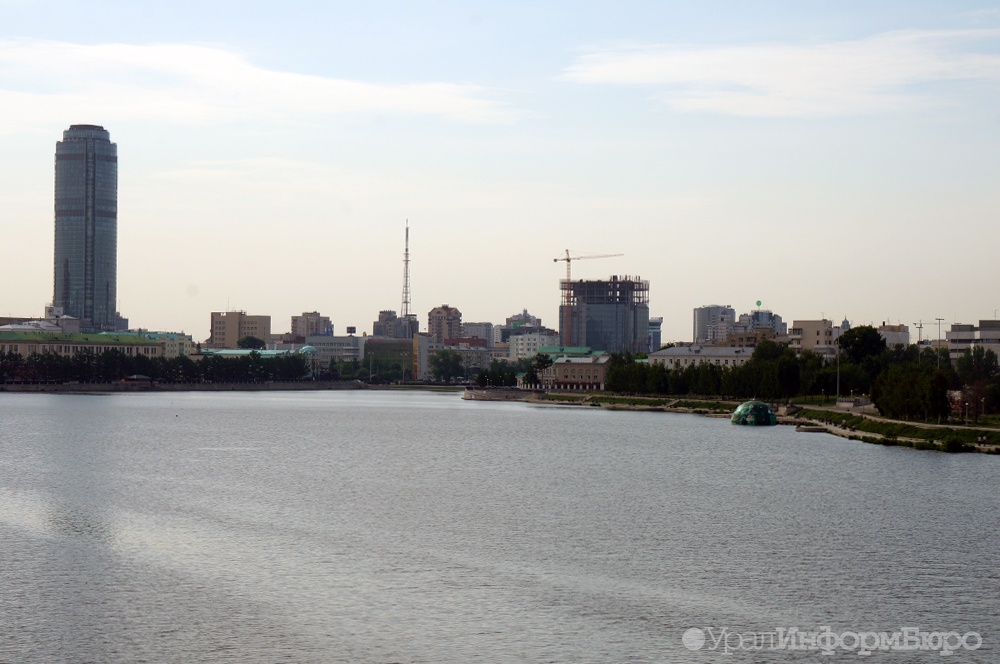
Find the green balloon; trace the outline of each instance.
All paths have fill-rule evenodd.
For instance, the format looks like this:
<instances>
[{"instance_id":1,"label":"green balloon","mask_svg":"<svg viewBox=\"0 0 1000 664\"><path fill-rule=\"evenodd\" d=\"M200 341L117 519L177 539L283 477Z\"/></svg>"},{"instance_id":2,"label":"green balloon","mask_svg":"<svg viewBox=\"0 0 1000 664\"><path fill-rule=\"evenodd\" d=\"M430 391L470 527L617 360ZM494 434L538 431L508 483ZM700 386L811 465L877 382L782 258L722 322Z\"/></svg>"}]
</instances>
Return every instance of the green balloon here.
<instances>
[{"instance_id":1,"label":"green balloon","mask_svg":"<svg viewBox=\"0 0 1000 664\"><path fill-rule=\"evenodd\" d=\"M759 299L756 303L757 306L759 307L761 305L761 301Z\"/></svg>"}]
</instances>

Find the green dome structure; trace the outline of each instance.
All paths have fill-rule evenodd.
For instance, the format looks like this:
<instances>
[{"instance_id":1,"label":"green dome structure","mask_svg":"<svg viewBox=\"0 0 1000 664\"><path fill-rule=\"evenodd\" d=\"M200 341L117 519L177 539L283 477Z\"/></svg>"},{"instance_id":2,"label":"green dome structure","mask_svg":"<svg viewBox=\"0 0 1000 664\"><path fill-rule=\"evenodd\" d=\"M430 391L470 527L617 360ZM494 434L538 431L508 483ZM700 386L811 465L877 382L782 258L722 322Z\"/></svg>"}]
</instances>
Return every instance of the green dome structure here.
<instances>
[{"instance_id":1,"label":"green dome structure","mask_svg":"<svg viewBox=\"0 0 1000 664\"><path fill-rule=\"evenodd\" d=\"M778 424L776 415L768 405L759 401L749 401L742 404L736 408L731 417L731 424L753 426L770 426Z\"/></svg>"}]
</instances>

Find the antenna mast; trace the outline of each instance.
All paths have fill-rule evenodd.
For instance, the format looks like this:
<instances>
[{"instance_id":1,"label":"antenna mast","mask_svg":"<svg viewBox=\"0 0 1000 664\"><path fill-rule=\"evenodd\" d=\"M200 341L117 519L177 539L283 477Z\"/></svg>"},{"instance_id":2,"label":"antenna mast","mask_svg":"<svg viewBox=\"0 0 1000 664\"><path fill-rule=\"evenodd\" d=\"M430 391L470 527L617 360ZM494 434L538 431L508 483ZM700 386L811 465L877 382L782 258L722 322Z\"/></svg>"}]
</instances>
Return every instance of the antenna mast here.
<instances>
[{"instance_id":1,"label":"antenna mast","mask_svg":"<svg viewBox=\"0 0 1000 664\"><path fill-rule=\"evenodd\" d=\"M407 219L405 232L404 269L401 314L401 318L408 318L411 314L410 284L409 277L409 238L408 221Z\"/></svg>"}]
</instances>

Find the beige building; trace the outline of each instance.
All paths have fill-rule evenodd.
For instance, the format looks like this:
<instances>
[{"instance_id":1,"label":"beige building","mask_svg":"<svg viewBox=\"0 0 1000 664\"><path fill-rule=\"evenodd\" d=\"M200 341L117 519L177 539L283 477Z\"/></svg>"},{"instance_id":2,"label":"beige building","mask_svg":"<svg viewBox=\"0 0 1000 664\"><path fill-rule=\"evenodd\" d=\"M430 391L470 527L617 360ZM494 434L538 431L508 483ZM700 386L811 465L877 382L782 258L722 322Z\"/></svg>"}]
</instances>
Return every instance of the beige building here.
<instances>
[{"instance_id":1,"label":"beige building","mask_svg":"<svg viewBox=\"0 0 1000 664\"><path fill-rule=\"evenodd\" d=\"M190 356L195 354L196 349L192 336L182 333L149 331L141 329L133 332L114 333L119 336L132 335L158 342L161 347L161 355L168 358L183 356Z\"/></svg>"},{"instance_id":2,"label":"beige building","mask_svg":"<svg viewBox=\"0 0 1000 664\"><path fill-rule=\"evenodd\" d=\"M445 304L431 310L428 315L428 332L437 342L442 343L447 339L452 339L461 338L462 330L461 312L457 309Z\"/></svg>"},{"instance_id":3,"label":"beige building","mask_svg":"<svg viewBox=\"0 0 1000 664\"><path fill-rule=\"evenodd\" d=\"M550 390L565 390L592 391L605 389L607 364L610 359L610 355L603 354L578 357L563 356L555 358L552 365L542 370L540 377L543 389Z\"/></svg>"},{"instance_id":4,"label":"beige building","mask_svg":"<svg viewBox=\"0 0 1000 664\"><path fill-rule=\"evenodd\" d=\"M794 321L789 335L790 347L798 353L805 351L812 351L828 359L835 357L837 350L836 342L841 332L841 326L835 326L831 320L824 319L820 320L798 320Z\"/></svg>"},{"instance_id":5,"label":"beige building","mask_svg":"<svg viewBox=\"0 0 1000 664\"><path fill-rule=\"evenodd\" d=\"M225 312L211 312L211 321L210 336L205 345L210 348L237 348L239 340L248 336L252 336L267 342L271 335L271 320L269 315L249 315L244 311L229 311Z\"/></svg>"},{"instance_id":6,"label":"beige building","mask_svg":"<svg viewBox=\"0 0 1000 664\"><path fill-rule=\"evenodd\" d=\"M304 312L301 316L291 316L291 332L294 337L304 338L317 335L333 335L333 328L330 317L323 316L318 312Z\"/></svg>"}]
</instances>

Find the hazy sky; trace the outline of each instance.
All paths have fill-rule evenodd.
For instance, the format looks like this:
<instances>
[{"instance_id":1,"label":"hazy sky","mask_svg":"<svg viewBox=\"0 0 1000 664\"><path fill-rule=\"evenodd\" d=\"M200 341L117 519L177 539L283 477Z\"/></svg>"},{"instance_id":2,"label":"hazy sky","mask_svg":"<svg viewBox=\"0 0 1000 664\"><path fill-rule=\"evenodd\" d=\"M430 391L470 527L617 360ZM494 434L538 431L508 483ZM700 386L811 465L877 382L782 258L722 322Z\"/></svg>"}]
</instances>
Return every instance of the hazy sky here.
<instances>
[{"instance_id":1,"label":"hazy sky","mask_svg":"<svg viewBox=\"0 0 1000 664\"><path fill-rule=\"evenodd\" d=\"M503 2L59 2L0 0L0 214L3 218L0 315L39 315L53 293L53 147L69 124L90 123L106 126L119 151L119 301L133 325L208 336L209 311L234 308L272 316L273 332L288 331L290 315L317 309L332 318L338 334L351 324L368 332L380 309L400 309L404 223L410 220L412 305L425 328L427 310L444 303L460 308L466 321L498 321L525 308L556 328L562 253L623 253L624 257L574 262L575 279L637 274L650 281L651 315L664 317L664 339L690 340L692 307L717 302L748 312L758 299L786 320L847 317L855 323L974 322L1000 309L1000 7L997 2Z\"/></svg>"}]
</instances>

